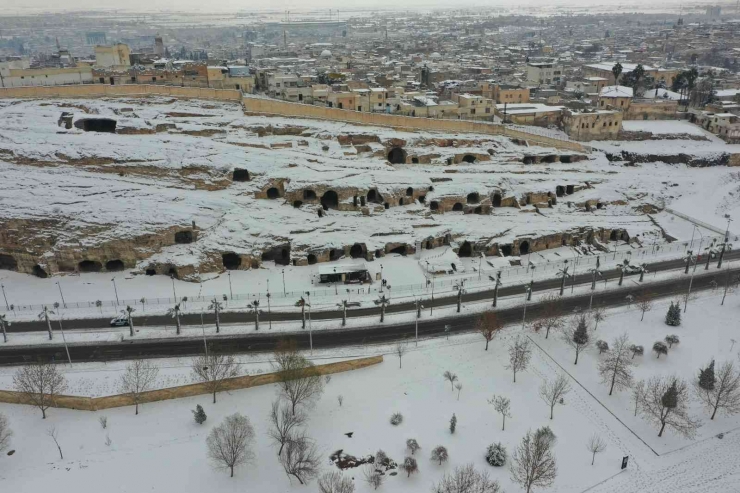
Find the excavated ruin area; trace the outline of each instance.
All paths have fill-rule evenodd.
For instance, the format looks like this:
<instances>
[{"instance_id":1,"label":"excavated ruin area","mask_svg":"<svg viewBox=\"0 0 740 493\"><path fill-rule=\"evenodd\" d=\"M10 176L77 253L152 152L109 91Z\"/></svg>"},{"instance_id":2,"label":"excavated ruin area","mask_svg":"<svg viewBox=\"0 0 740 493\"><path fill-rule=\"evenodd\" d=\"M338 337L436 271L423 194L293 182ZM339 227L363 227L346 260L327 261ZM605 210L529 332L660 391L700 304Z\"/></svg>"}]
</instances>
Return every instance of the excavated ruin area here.
<instances>
[{"instance_id":1,"label":"excavated ruin area","mask_svg":"<svg viewBox=\"0 0 740 493\"><path fill-rule=\"evenodd\" d=\"M151 97L113 99L0 101L0 268L44 276L65 272L94 272L133 269L151 275L173 275L182 279L197 279L199 273L260 267L264 263L306 265L348 258L376 259L390 253L410 255L419 249L453 248L460 257L486 255L516 256L566 245L591 244L596 248L615 240L643 243L668 242L662 230L645 212L661 211L668 200L693 192L690 178L665 179L670 165L650 163L634 166L607 159L603 152L583 154L485 135L408 132L314 120L245 116L239 104Z\"/></svg>"}]
</instances>

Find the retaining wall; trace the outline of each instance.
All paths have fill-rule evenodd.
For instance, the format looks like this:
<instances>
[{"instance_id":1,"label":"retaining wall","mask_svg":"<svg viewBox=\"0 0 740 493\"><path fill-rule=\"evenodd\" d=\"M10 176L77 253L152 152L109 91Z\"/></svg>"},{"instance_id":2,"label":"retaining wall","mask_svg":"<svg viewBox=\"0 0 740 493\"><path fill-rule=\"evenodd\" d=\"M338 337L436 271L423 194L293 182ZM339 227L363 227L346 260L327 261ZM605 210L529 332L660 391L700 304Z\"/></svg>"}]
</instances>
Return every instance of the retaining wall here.
<instances>
[{"instance_id":1,"label":"retaining wall","mask_svg":"<svg viewBox=\"0 0 740 493\"><path fill-rule=\"evenodd\" d=\"M94 398L90 397L58 395L51 407L91 411L130 406L134 405L133 399L128 395L121 394ZM211 394L205 382L187 385L143 392L140 396L140 404L201 395ZM315 366L321 375L326 375L359 369L378 364L383 361L383 356L377 356ZM224 380L220 391L230 391L270 384L277 382L277 373L272 373L258 375L237 377ZM25 395L14 391L0 390L0 402L14 404L31 404Z\"/></svg>"},{"instance_id":2,"label":"retaining wall","mask_svg":"<svg viewBox=\"0 0 740 493\"><path fill-rule=\"evenodd\" d=\"M208 99L228 101L239 101L241 97L241 92L236 90L228 90L204 88L136 84L120 85L84 84L82 85L48 86L5 88L0 89L0 98L79 98L90 97L155 95L197 99Z\"/></svg>"},{"instance_id":3,"label":"retaining wall","mask_svg":"<svg viewBox=\"0 0 740 493\"><path fill-rule=\"evenodd\" d=\"M489 123L461 120L421 118L380 113L361 112L289 102L274 99L260 98L244 95L241 100L246 112L251 113L318 119L397 128L402 129L437 131L455 133L473 133L493 135L504 135L509 137L523 139L535 144L580 152L590 152L586 147L576 142L560 140L508 128L502 125Z\"/></svg>"}]
</instances>

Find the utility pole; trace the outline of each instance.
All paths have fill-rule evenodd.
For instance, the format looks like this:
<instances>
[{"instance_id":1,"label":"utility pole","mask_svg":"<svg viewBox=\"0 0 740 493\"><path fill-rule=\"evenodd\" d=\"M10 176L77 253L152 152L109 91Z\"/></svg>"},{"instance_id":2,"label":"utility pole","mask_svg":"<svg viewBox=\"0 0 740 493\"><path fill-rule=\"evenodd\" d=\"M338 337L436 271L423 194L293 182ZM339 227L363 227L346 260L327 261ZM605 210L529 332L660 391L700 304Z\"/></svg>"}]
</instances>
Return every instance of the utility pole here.
<instances>
[{"instance_id":1,"label":"utility pole","mask_svg":"<svg viewBox=\"0 0 740 493\"><path fill-rule=\"evenodd\" d=\"M66 341L62 325L62 318L60 314L60 316L59 323L64 345L65 347L66 353L68 357L68 361L71 366L72 363L70 355Z\"/></svg>"},{"instance_id":2,"label":"utility pole","mask_svg":"<svg viewBox=\"0 0 740 493\"><path fill-rule=\"evenodd\" d=\"M114 287L114 289L116 300L116 306L120 305L119 304L119 300L117 292L117 288L115 280L115 278L113 278L111 279Z\"/></svg>"},{"instance_id":3,"label":"utility pole","mask_svg":"<svg viewBox=\"0 0 740 493\"><path fill-rule=\"evenodd\" d=\"M56 282L60 293L61 299L62 297L63 306L66 310L66 304L62 291L61 286L59 281Z\"/></svg>"},{"instance_id":4,"label":"utility pole","mask_svg":"<svg viewBox=\"0 0 740 493\"><path fill-rule=\"evenodd\" d=\"M531 291L531 289L529 285L525 285L524 290L525 288L525 301L523 311L522 325L522 329L524 329L525 325L526 315L527 303L529 299Z\"/></svg>"},{"instance_id":5,"label":"utility pole","mask_svg":"<svg viewBox=\"0 0 740 493\"><path fill-rule=\"evenodd\" d=\"M228 277L229 286L230 290L230 300L233 300L233 293L231 279L231 275L230 271L227 271Z\"/></svg>"},{"instance_id":6,"label":"utility pole","mask_svg":"<svg viewBox=\"0 0 740 493\"><path fill-rule=\"evenodd\" d=\"M717 267L719 269L721 268L724 254L726 249L728 245L729 237L729 225L732 220L729 214L726 214L725 217L727 220L727 226L723 245L720 254Z\"/></svg>"},{"instance_id":7,"label":"utility pole","mask_svg":"<svg viewBox=\"0 0 740 493\"><path fill-rule=\"evenodd\" d=\"M0 285L0 288L2 288L2 291L6 306L6 308L9 312L10 309L5 291L4 286L5 285Z\"/></svg>"},{"instance_id":8,"label":"utility pole","mask_svg":"<svg viewBox=\"0 0 740 493\"><path fill-rule=\"evenodd\" d=\"M311 309L310 294L310 292L307 291L306 294L308 298L309 314L309 335L310 347L311 355L313 351L312 332Z\"/></svg>"}]
</instances>

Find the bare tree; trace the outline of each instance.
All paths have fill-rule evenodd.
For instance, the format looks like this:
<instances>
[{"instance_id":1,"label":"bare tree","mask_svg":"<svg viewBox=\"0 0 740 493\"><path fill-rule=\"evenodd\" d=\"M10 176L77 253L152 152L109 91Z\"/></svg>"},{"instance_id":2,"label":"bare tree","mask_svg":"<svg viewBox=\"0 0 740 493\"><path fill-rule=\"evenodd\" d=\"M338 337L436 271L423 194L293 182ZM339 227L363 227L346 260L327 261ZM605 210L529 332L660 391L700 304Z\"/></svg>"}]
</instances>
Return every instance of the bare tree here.
<instances>
[{"instance_id":1,"label":"bare tree","mask_svg":"<svg viewBox=\"0 0 740 493\"><path fill-rule=\"evenodd\" d=\"M577 365L579 354L587 348L591 343L588 331L588 322L585 314L579 314L573 321L570 327L563 330L563 340L575 350L575 364Z\"/></svg>"},{"instance_id":2,"label":"bare tree","mask_svg":"<svg viewBox=\"0 0 740 493\"><path fill-rule=\"evenodd\" d=\"M553 380L547 380L542 383L539 389L540 397L547 403L550 408L550 419L553 420L554 408L571 389L568 379L564 374L560 374Z\"/></svg>"},{"instance_id":3,"label":"bare tree","mask_svg":"<svg viewBox=\"0 0 740 493\"><path fill-rule=\"evenodd\" d=\"M320 476L318 480L319 493L354 493L355 489L355 486L351 478L344 477L339 471L329 471Z\"/></svg>"},{"instance_id":4,"label":"bare tree","mask_svg":"<svg viewBox=\"0 0 740 493\"><path fill-rule=\"evenodd\" d=\"M688 405L690 401L690 396L687 383L675 376L663 377L657 376L649 379L640 405L644 418L652 422L660 428L658 436L662 436L666 426L678 434L687 438L693 437L700 423L689 414Z\"/></svg>"},{"instance_id":5,"label":"bare tree","mask_svg":"<svg viewBox=\"0 0 740 493\"><path fill-rule=\"evenodd\" d=\"M594 465L595 459L596 454L600 453L606 450L607 446L606 442L599 436L595 432L590 438L586 444L587 448L592 454L592 465Z\"/></svg>"},{"instance_id":6,"label":"bare tree","mask_svg":"<svg viewBox=\"0 0 740 493\"><path fill-rule=\"evenodd\" d=\"M606 313L604 307L593 307L590 311L591 316L595 323L594 330L598 330L598 324L606 318Z\"/></svg>"},{"instance_id":7,"label":"bare tree","mask_svg":"<svg viewBox=\"0 0 740 493\"><path fill-rule=\"evenodd\" d=\"M561 298L552 292L542 298L540 316L532 323L532 327L535 332L539 332L541 330L545 330L545 338L547 339L551 331L561 329L563 325L563 311Z\"/></svg>"},{"instance_id":8,"label":"bare tree","mask_svg":"<svg viewBox=\"0 0 740 493\"><path fill-rule=\"evenodd\" d=\"M298 353L294 342L281 341L278 345L274 354L274 361L273 365L277 375L277 383L281 393L291 404L292 411L295 415L297 406L302 405L308 406L317 400L323 392L324 384L320 374L314 364Z\"/></svg>"},{"instance_id":9,"label":"bare tree","mask_svg":"<svg viewBox=\"0 0 740 493\"><path fill-rule=\"evenodd\" d=\"M171 308L167 310L167 315L175 319L176 325L176 334L179 335L181 331L181 327L180 320L181 310L180 303L177 303Z\"/></svg>"},{"instance_id":10,"label":"bare tree","mask_svg":"<svg viewBox=\"0 0 740 493\"><path fill-rule=\"evenodd\" d=\"M285 445L296 433L298 428L304 424L306 420L306 416L300 411L294 414L289 405L281 406L279 399L272 403L269 419L269 423L270 427L267 434L279 446L278 456L281 454Z\"/></svg>"},{"instance_id":11,"label":"bare tree","mask_svg":"<svg viewBox=\"0 0 740 493\"><path fill-rule=\"evenodd\" d=\"M498 493L502 491L498 482L490 479L486 472L481 473L475 469L472 463L467 465L455 468L454 472L450 474L446 473L443 477L440 482L432 487L432 493Z\"/></svg>"},{"instance_id":12,"label":"bare tree","mask_svg":"<svg viewBox=\"0 0 740 493\"><path fill-rule=\"evenodd\" d=\"M642 313L641 318L643 322L645 313L652 310L653 306L653 301L644 293L640 293L636 298L636 306Z\"/></svg>"},{"instance_id":13,"label":"bare tree","mask_svg":"<svg viewBox=\"0 0 740 493\"><path fill-rule=\"evenodd\" d=\"M518 372L525 371L531 358L531 348L529 340L517 337L516 341L509 348L509 363L506 367L507 369L511 369L513 373L513 381L516 382L516 375Z\"/></svg>"},{"instance_id":14,"label":"bare tree","mask_svg":"<svg viewBox=\"0 0 740 493\"><path fill-rule=\"evenodd\" d=\"M614 389L621 390L629 388L632 385L633 379L632 369L635 365L630 356L631 346L626 333L617 337L612 344L612 350L606 354L606 357L599 363L598 370L604 384L610 385L610 390L609 395L612 395Z\"/></svg>"},{"instance_id":15,"label":"bare tree","mask_svg":"<svg viewBox=\"0 0 740 493\"><path fill-rule=\"evenodd\" d=\"M412 455L421 448L418 443L416 439L410 438L412 439L407 439L406 443L407 447L411 452Z\"/></svg>"},{"instance_id":16,"label":"bare tree","mask_svg":"<svg viewBox=\"0 0 740 493\"><path fill-rule=\"evenodd\" d=\"M340 407L342 407L343 402L344 398L343 395L339 395L337 396L337 400L338 402Z\"/></svg>"},{"instance_id":17,"label":"bare tree","mask_svg":"<svg viewBox=\"0 0 740 493\"><path fill-rule=\"evenodd\" d=\"M4 415L0 413L0 452L6 449L10 444L10 440L13 434L8 420Z\"/></svg>"},{"instance_id":18,"label":"bare tree","mask_svg":"<svg viewBox=\"0 0 740 493\"><path fill-rule=\"evenodd\" d=\"M505 421L507 417L511 418L512 416L510 412L510 399L503 396L495 396L488 400L489 404L493 405L496 412L502 415L502 431L506 430L505 429Z\"/></svg>"},{"instance_id":19,"label":"bare tree","mask_svg":"<svg viewBox=\"0 0 740 493\"><path fill-rule=\"evenodd\" d=\"M406 354L407 350L407 346L405 342L403 341L398 341L394 348L394 353L398 356L399 360L399 369L402 368L402 357Z\"/></svg>"},{"instance_id":20,"label":"bare tree","mask_svg":"<svg viewBox=\"0 0 740 493\"><path fill-rule=\"evenodd\" d=\"M456 383L455 383L454 387L458 392L457 396L457 400L459 401L460 393L463 387L462 383L458 382Z\"/></svg>"},{"instance_id":21,"label":"bare tree","mask_svg":"<svg viewBox=\"0 0 740 493\"><path fill-rule=\"evenodd\" d=\"M63 453L60 445L58 441L58 432L56 428L56 427L51 426L48 430L47 428L46 434L53 439L54 442L57 447L60 454L60 459L63 460Z\"/></svg>"},{"instance_id":22,"label":"bare tree","mask_svg":"<svg viewBox=\"0 0 740 493\"><path fill-rule=\"evenodd\" d=\"M231 355L227 355L219 352L211 347L208 354L195 357L193 359L191 368L193 377L199 381L204 383L213 396L213 403L216 404L216 394L220 391L224 384L225 380L232 378L238 375L238 366L235 358Z\"/></svg>"},{"instance_id":23,"label":"bare tree","mask_svg":"<svg viewBox=\"0 0 740 493\"><path fill-rule=\"evenodd\" d=\"M554 481L557 474L557 467L552 451L552 447L554 443L554 438L552 434L547 432L545 428L540 428L533 434L530 430L526 434L521 443L513 453L511 465L511 477L513 481L525 488L527 493L531 492L533 487L549 487Z\"/></svg>"},{"instance_id":24,"label":"bare tree","mask_svg":"<svg viewBox=\"0 0 740 493\"><path fill-rule=\"evenodd\" d=\"M208 456L216 468L229 469L231 477L233 477L235 468L247 464L253 459L254 455L251 449L254 439L254 430L248 418L238 413L226 417L222 423L212 429L207 438L206 442L208 450Z\"/></svg>"},{"instance_id":25,"label":"bare tree","mask_svg":"<svg viewBox=\"0 0 740 493\"><path fill-rule=\"evenodd\" d=\"M366 483L371 486L376 490L381 486L385 479L385 476L382 471L377 468L375 464L371 463L367 463L364 467L363 472L363 476Z\"/></svg>"},{"instance_id":26,"label":"bare tree","mask_svg":"<svg viewBox=\"0 0 740 493\"><path fill-rule=\"evenodd\" d=\"M46 419L46 410L53 405L58 394L66 389L67 385L66 378L58 371L56 366L52 364L32 364L21 368L13 375L13 381L15 390L24 395L27 401L41 410L43 419Z\"/></svg>"},{"instance_id":27,"label":"bare tree","mask_svg":"<svg viewBox=\"0 0 740 493\"><path fill-rule=\"evenodd\" d=\"M640 405L643 401L645 393L645 381L640 379L633 387L632 395L632 399L634 403L634 416L638 416L637 415L640 409Z\"/></svg>"},{"instance_id":28,"label":"bare tree","mask_svg":"<svg viewBox=\"0 0 740 493\"><path fill-rule=\"evenodd\" d=\"M137 415L142 394L153 387L158 375L159 368L151 362L142 359L138 359L128 364L123 374L120 379L119 386L121 392L130 396L135 405L135 415Z\"/></svg>"},{"instance_id":29,"label":"bare tree","mask_svg":"<svg viewBox=\"0 0 740 493\"><path fill-rule=\"evenodd\" d=\"M299 434L287 441L283 452L280 456L280 462L288 476L292 476L299 480L300 484L304 484L317 476L320 468L321 460L321 455L318 450L314 441L303 434Z\"/></svg>"},{"instance_id":30,"label":"bare tree","mask_svg":"<svg viewBox=\"0 0 740 493\"><path fill-rule=\"evenodd\" d=\"M435 447L432 451L430 459L437 462L440 465L448 460L449 457L447 449L443 446L439 446Z\"/></svg>"},{"instance_id":31,"label":"bare tree","mask_svg":"<svg viewBox=\"0 0 740 493\"><path fill-rule=\"evenodd\" d=\"M701 388L697 383L695 387L697 394L707 410L711 411L711 420L714 419L718 411L727 415L731 415L740 412L740 372L735 369L733 362L729 361L722 364L717 371L713 387L710 389Z\"/></svg>"},{"instance_id":32,"label":"bare tree","mask_svg":"<svg viewBox=\"0 0 740 493\"><path fill-rule=\"evenodd\" d=\"M455 391L454 390L454 383L458 380L458 376L448 370L444 372L443 376L446 380L450 382L451 386L451 390Z\"/></svg>"},{"instance_id":33,"label":"bare tree","mask_svg":"<svg viewBox=\"0 0 740 493\"><path fill-rule=\"evenodd\" d=\"M477 318L476 325L476 329L484 338L486 342L485 350L488 351L489 342L494 339L497 334L503 329L504 325L502 321L500 321L495 311L485 311Z\"/></svg>"}]
</instances>

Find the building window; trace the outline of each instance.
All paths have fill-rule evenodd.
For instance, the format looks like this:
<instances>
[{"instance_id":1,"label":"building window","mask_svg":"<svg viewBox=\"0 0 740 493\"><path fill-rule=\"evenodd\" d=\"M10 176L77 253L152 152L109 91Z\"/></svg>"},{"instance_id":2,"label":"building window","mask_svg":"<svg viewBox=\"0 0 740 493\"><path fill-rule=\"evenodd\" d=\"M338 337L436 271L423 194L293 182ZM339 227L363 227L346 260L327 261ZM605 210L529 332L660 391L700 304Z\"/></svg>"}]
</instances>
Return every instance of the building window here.
<instances>
[{"instance_id":1,"label":"building window","mask_svg":"<svg viewBox=\"0 0 740 493\"><path fill-rule=\"evenodd\" d=\"M475 109L471 109L470 112L471 115L475 114Z\"/></svg>"},{"instance_id":2,"label":"building window","mask_svg":"<svg viewBox=\"0 0 740 493\"><path fill-rule=\"evenodd\" d=\"M591 129L592 128L596 127L595 126L595 123L592 123Z\"/></svg>"},{"instance_id":3,"label":"building window","mask_svg":"<svg viewBox=\"0 0 740 493\"><path fill-rule=\"evenodd\" d=\"M603 124L603 127L606 127L607 123L605 121Z\"/></svg>"}]
</instances>

